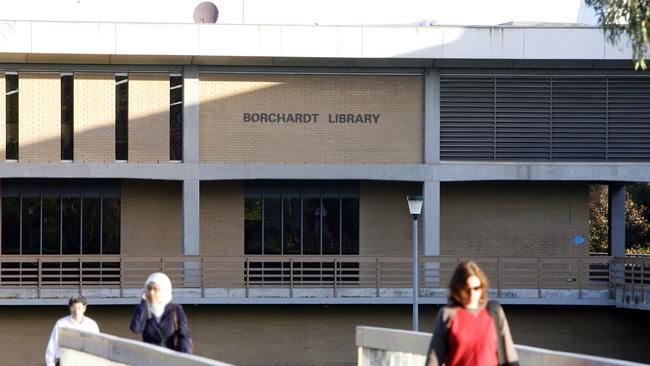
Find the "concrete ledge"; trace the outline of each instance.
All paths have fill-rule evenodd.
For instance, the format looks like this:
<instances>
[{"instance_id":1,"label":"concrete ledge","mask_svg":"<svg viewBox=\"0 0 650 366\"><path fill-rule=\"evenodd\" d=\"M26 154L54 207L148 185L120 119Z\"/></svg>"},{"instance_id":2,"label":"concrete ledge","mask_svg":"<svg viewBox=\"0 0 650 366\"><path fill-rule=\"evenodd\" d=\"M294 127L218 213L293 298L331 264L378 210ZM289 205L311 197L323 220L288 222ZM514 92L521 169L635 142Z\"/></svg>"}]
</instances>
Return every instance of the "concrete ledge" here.
<instances>
[{"instance_id":1,"label":"concrete ledge","mask_svg":"<svg viewBox=\"0 0 650 366\"><path fill-rule=\"evenodd\" d=\"M412 354L426 356L431 338L430 333L364 326L356 326L356 345L359 349L359 365L382 364L407 364L400 361L413 360ZM520 345L515 345L521 365L534 366L552 365L557 366L640 366L644 364L608 358L565 352L561 352L539 348ZM368 358L372 358L373 362L366 362Z\"/></svg>"},{"instance_id":2,"label":"concrete ledge","mask_svg":"<svg viewBox=\"0 0 650 366\"><path fill-rule=\"evenodd\" d=\"M98 366L122 364L144 366L228 366L229 364L202 357L177 352L161 347L141 342L105 334L95 334L67 328L61 328L59 335L59 342L61 349L61 364L66 365L82 365L92 359L92 365Z\"/></svg>"},{"instance_id":3,"label":"concrete ledge","mask_svg":"<svg viewBox=\"0 0 650 366\"><path fill-rule=\"evenodd\" d=\"M182 304L408 304L412 303L412 288L380 288L378 297L376 288L352 288L348 287L338 288L327 287L323 288L253 287L248 289L244 288L178 288L173 291L175 301ZM41 288L40 298L37 289L0 289L0 305L65 305L69 297L74 295L83 294L91 304L99 305L112 304L138 304L142 292L141 288L113 289L81 288ZM497 295L497 289L490 289L490 297L504 304L573 305L589 305L608 306L615 305L616 301L611 297L608 289L598 290L542 289L540 298L537 289L501 289ZM446 304L448 295L446 288L421 288L418 301L423 304ZM629 294L625 307L642 308L634 305L641 302L641 292L636 292L636 299ZM623 292L617 291L618 303L623 303ZM646 303L650 303L650 292L646 292Z\"/></svg>"}]
</instances>

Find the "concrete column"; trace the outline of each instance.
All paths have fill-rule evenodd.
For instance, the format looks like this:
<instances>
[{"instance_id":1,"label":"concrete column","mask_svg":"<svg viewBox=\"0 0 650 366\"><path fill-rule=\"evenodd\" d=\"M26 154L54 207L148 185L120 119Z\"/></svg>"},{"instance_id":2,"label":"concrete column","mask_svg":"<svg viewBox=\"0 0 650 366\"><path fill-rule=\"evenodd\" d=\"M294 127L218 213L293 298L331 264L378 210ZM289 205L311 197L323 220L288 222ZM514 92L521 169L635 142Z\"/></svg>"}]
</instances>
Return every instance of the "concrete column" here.
<instances>
[{"instance_id":1,"label":"concrete column","mask_svg":"<svg viewBox=\"0 0 650 366\"><path fill-rule=\"evenodd\" d=\"M183 226L183 255L198 255L200 250L199 245L199 232L200 226L199 222L200 198L200 187L199 180L183 180L183 212L182 216Z\"/></svg>"},{"instance_id":2,"label":"concrete column","mask_svg":"<svg viewBox=\"0 0 650 366\"><path fill-rule=\"evenodd\" d=\"M432 69L425 70L424 97L424 117L425 121L424 132L425 136L424 147L424 164L440 164L440 75L438 70Z\"/></svg>"},{"instance_id":3,"label":"concrete column","mask_svg":"<svg viewBox=\"0 0 650 366\"><path fill-rule=\"evenodd\" d=\"M609 233L610 251L612 256L625 256L625 184L609 184Z\"/></svg>"},{"instance_id":4,"label":"concrete column","mask_svg":"<svg viewBox=\"0 0 650 366\"><path fill-rule=\"evenodd\" d=\"M200 86L198 69L195 67L184 67L183 74L183 163L199 163L199 124Z\"/></svg>"},{"instance_id":5,"label":"concrete column","mask_svg":"<svg viewBox=\"0 0 650 366\"><path fill-rule=\"evenodd\" d=\"M422 253L426 256L440 256L440 181L424 181L424 195L423 220L424 231L423 242L424 247ZM440 262L427 261L423 267L423 287L445 287L441 284L440 277Z\"/></svg>"},{"instance_id":6,"label":"concrete column","mask_svg":"<svg viewBox=\"0 0 650 366\"><path fill-rule=\"evenodd\" d=\"M424 242L423 254L427 256L436 256L440 255L440 181L424 181L424 205L423 209L424 227Z\"/></svg>"},{"instance_id":7,"label":"concrete column","mask_svg":"<svg viewBox=\"0 0 650 366\"><path fill-rule=\"evenodd\" d=\"M196 180L183 180L183 191L182 234L183 246L182 255L200 255L200 249L200 181ZM201 283L201 273L200 262L196 261L188 261L184 263L184 271L183 282L186 287L199 287Z\"/></svg>"}]
</instances>

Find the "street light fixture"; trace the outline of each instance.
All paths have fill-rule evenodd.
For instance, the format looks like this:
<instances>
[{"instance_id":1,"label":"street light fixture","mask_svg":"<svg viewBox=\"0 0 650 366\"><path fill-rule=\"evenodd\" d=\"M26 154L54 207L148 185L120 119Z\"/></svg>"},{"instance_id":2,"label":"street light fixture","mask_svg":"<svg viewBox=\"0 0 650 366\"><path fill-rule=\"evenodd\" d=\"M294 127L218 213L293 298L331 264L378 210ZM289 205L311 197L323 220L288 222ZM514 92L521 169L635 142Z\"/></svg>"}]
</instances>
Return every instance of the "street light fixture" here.
<instances>
[{"instance_id":1,"label":"street light fixture","mask_svg":"<svg viewBox=\"0 0 650 366\"><path fill-rule=\"evenodd\" d=\"M410 213L413 219L413 245L412 249L413 257L413 267L412 265L413 273L413 331L419 331L418 308L418 272L419 268L418 253L418 218L422 210L424 198L423 196L407 196L407 200Z\"/></svg>"}]
</instances>

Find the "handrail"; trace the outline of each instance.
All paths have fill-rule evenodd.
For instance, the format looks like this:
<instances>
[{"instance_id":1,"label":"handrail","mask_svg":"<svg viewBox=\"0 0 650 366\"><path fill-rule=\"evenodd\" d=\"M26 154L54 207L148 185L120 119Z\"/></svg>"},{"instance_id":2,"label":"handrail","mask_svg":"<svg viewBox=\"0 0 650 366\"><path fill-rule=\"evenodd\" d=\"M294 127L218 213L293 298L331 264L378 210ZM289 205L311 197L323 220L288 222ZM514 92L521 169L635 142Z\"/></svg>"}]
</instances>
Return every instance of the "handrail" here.
<instances>
[{"instance_id":1,"label":"handrail","mask_svg":"<svg viewBox=\"0 0 650 366\"><path fill-rule=\"evenodd\" d=\"M221 256L181 255L173 256L71 255L2 255L0 259L0 289L16 288L37 290L36 297L41 298L43 290L76 288L80 292L96 289L119 289L120 298L126 294L125 290L141 288L144 281L151 272L164 271L171 279L175 289L198 289L201 297L216 296L206 289L242 289L242 298L271 289L286 290L286 297L295 297L309 289L330 289L331 297L350 296L351 291L364 292L366 297L403 296L386 294L391 291L412 288L412 258L407 256L329 255L278 256L264 255ZM514 293L527 298L542 298L546 296L574 296L577 300L591 295L600 298L613 298L613 288L625 276L613 274L617 269L611 264L626 261L649 261L650 258L570 257L537 256L533 257L510 256L419 256L419 296L432 296L426 289L444 290L458 262L465 259L474 259L483 267L497 296L512 297ZM650 273L642 274L644 283L650 280ZM638 268L623 263L621 268ZM437 297L446 296L437 291Z\"/></svg>"},{"instance_id":2,"label":"handrail","mask_svg":"<svg viewBox=\"0 0 650 366\"><path fill-rule=\"evenodd\" d=\"M102 333L96 334L69 328L59 328L59 342L61 350L61 365L114 365L118 363L122 365L157 366L231 366L233 365L199 356L177 352L166 348Z\"/></svg>"},{"instance_id":3,"label":"handrail","mask_svg":"<svg viewBox=\"0 0 650 366\"><path fill-rule=\"evenodd\" d=\"M367 366L381 364L388 364L388 360L395 364L424 364L432 334L428 333L386 328L363 326L356 326L356 345L358 349L358 366ZM521 365L534 366L550 365L569 366L581 366L585 365L596 366L641 366L645 364L608 358L567 352L563 352L527 346L521 345L515 345Z\"/></svg>"}]
</instances>

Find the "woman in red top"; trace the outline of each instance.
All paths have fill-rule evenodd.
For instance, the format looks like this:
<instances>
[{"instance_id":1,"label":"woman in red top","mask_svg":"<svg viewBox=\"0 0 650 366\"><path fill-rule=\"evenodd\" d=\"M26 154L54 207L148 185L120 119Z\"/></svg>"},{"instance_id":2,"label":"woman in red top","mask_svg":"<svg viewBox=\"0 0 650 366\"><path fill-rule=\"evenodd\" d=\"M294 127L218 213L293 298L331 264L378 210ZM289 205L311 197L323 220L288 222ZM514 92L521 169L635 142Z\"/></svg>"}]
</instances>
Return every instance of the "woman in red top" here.
<instances>
[{"instance_id":1,"label":"woman in red top","mask_svg":"<svg viewBox=\"0 0 650 366\"><path fill-rule=\"evenodd\" d=\"M519 365L518 360L506 318L502 308L497 302L488 301L488 281L480 267L474 261L464 261L458 265L450 281L449 296L450 304L442 307L438 313L435 323L431 342L426 363L427 366L476 366Z\"/></svg>"}]
</instances>

